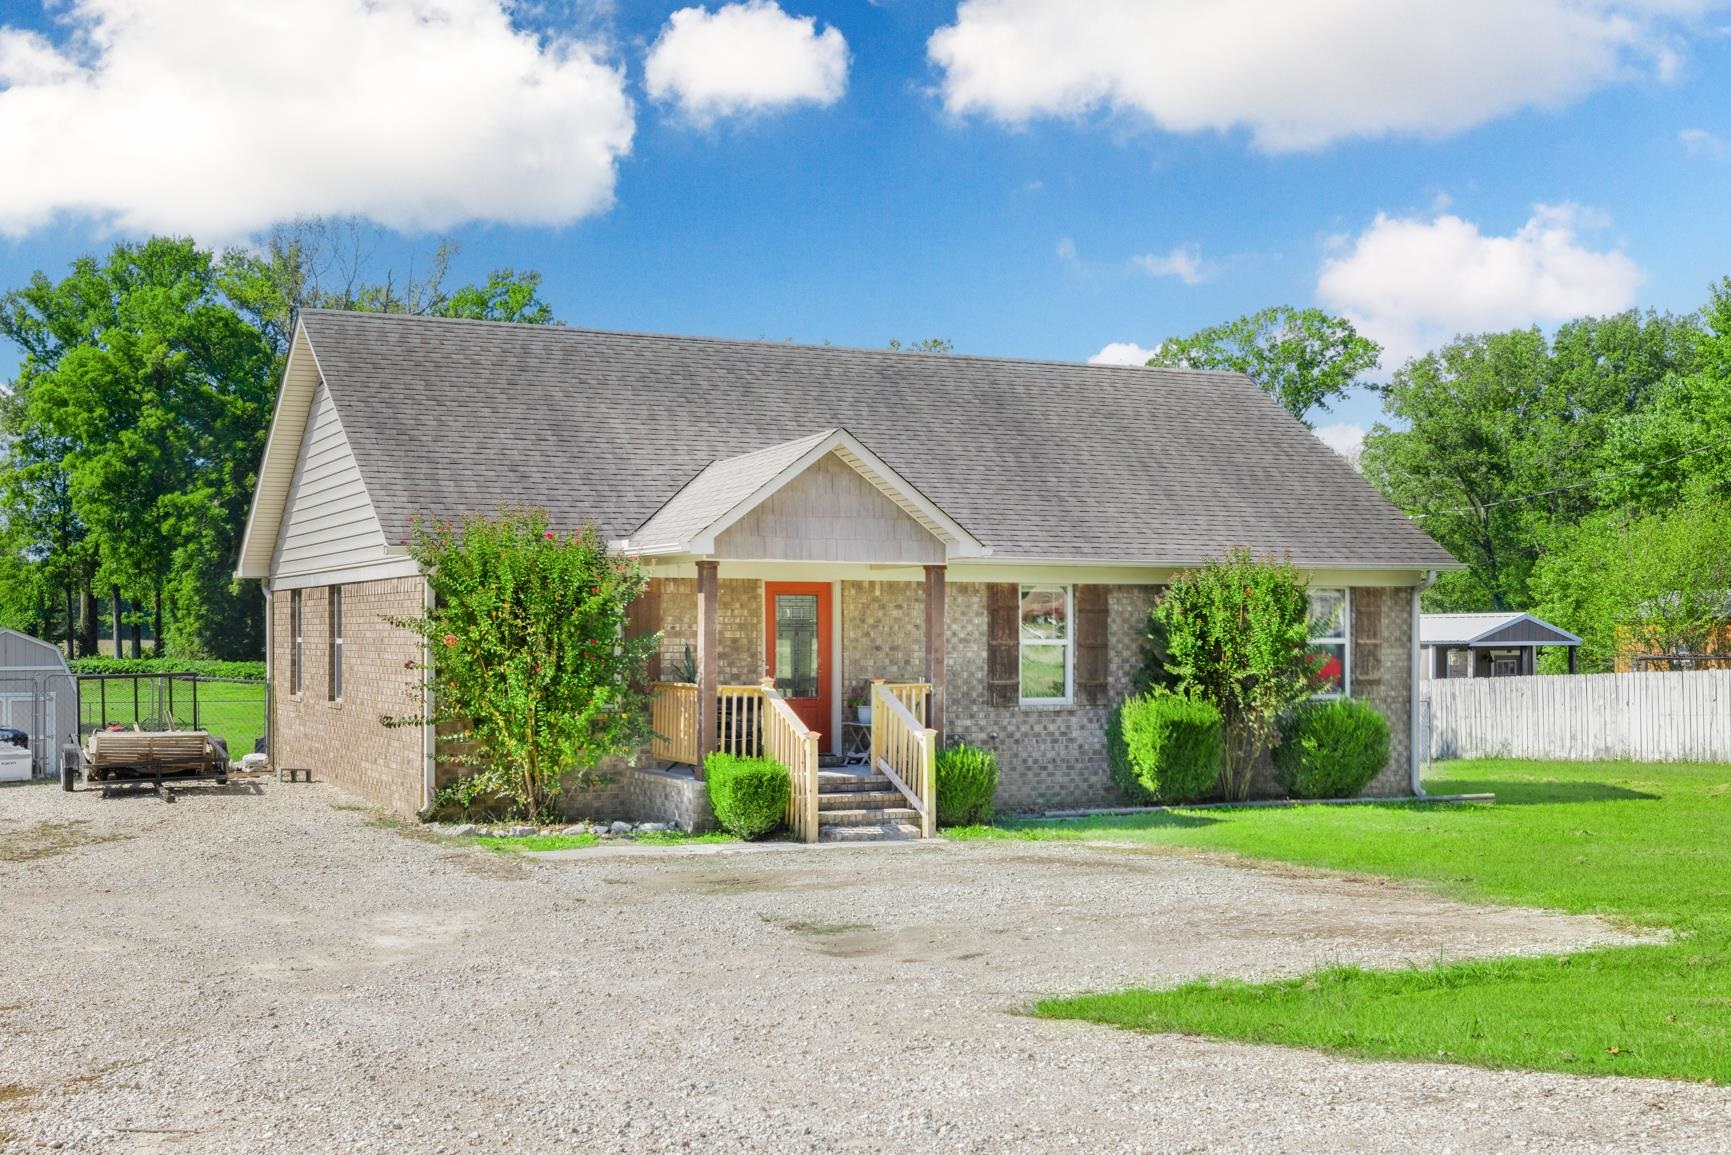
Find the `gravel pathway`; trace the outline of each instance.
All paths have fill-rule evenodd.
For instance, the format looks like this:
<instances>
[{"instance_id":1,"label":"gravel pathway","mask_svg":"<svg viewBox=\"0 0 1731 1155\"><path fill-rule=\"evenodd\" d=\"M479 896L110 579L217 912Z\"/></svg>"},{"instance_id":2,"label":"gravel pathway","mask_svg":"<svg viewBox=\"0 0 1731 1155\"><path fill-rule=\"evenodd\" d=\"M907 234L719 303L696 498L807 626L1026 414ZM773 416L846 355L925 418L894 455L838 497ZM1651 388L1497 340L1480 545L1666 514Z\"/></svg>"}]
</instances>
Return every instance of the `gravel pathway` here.
<instances>
[{"instance_id":1,"label":"gravel pathway","mask_svg":"<svg viewBox=\"0 0 1731 1155\"><path fill-rule=\"evenodd\" d=\"M1731 1091L1688 1084L1486 1072L1461 1067L1339 1061L1316 1054L1040 1021L1016 1012L1041 994L1208 975L1274 976L1337 960L1382 965L1620 940L1596 920L1456 904L1381 882L1230 865L1198 855L1046 844L895 845L730 854L568 855L527 861L429 842L376 826L326 787L265 785L184 794L176 805L27 786L0 790L0 1150L116 1152L819 1151L1731 1151Z\"/></svg>"}]
</instances>

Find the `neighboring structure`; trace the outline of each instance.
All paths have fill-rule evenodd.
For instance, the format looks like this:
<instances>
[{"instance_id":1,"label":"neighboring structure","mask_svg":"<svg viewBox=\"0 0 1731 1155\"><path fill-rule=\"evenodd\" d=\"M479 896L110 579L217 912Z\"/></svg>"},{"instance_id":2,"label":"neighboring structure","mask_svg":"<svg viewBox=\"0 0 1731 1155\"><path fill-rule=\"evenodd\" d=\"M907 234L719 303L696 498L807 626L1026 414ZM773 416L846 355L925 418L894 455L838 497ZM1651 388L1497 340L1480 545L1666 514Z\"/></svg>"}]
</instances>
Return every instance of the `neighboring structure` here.
<instances>
[{"instance_id":1,"label":"neighboring structure","mask_svg":"<svg viewBox=\"0 0 1731 1155\"><path fill-rule=\"evenodd\" d=\"M1713 591L1690 598L1688 604L1706 610L1701 616L1665 613L1685 606L1679 594L1674 594L1662 599L1663 605L1639 607L1636 622L1626 622L1618 628L1614 671L1621 672L1693 671L1709 669L1731 669L1731 591ZM1639 614L1654 609L1662 620L1638 625ZM1680 628L1684 622L1666 623L1663 618L1684 618L1688 628Z\"/></svg>"},{"instance_id":2,"label":"neighboring structure","mask_svg":"<svg viewBox=\"0 0 1731 1155\"><path fill-rule=\"evenodd\" d=\"M1414 789L1418 591L1453 559L1245 377L1238 375L642 335L310 310L297 325L237 573L266 582L274 761L311 768L347 789L400 812L414 811L445 776L425 730L380 727L379 715L415 712L424 692L417 639L387 621L417 614L428 590L405 546L411 520L536 502L566 529L593 519L620 551L641 558L654 579L633 612L637 630L661 632L660 679L695 658L688 679L656 686L657 761L697 763L706 749L756 741L775 717L783 740L838 754L850 738L843 706L882 678L916 716L910 744L961 737L996 748L1001 761L1000 807L1035 808L1114 802L1103 743L1107 709L1130 690L1151 605L1172 574L1237 546L1293 560L1313 582L1319 644L1330 648L1342 692L1374 702L1392 722L1395 755L1370 792L1398 796ZM690 770L625 772L616 785L570 801L571 809L599 816L636 807L678 812L693 796ZM767 674L797 721L764 699L757 684Z\"/></svg>"},{"instance_id":3,"label":"neighboring structure","mask_svg":"<svg viewBox=\"0 0 1731 1155\"><path fill-rule=\"evenodd\" d=\"M1526 613L1462 613L1458 614L1424 614L1421 618L1422 665L1426 679L1479 678L1531 675L1537 673L1537 650L1541 647L1567 647L1569 673L1577 672L1576 650L1581 644L1581 638Z\"/></svg>"},{"instance_id":4,"label":"neighboring structure","mask_svg":"<svg viewBox=\"0 0 1731 1155\"><path fill-rule=\"evenodd\" d=\"M65 658L57 646L13 630L0 628L0 729L20 730L28 735L33 773L39 777L52 777L58 773L58 752L66 743L78 743L79 718L77 688Z\"/></svg>"}]
</instances>

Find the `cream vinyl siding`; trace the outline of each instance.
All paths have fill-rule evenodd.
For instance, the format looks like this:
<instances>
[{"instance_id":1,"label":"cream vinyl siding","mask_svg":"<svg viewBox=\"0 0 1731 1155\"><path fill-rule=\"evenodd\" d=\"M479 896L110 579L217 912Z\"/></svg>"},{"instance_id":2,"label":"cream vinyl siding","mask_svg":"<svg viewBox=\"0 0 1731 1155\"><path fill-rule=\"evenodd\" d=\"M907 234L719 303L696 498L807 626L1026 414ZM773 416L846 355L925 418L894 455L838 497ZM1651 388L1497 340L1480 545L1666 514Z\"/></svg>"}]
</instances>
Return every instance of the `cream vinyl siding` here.
<instances>
[{"instance_id":1,"label":"cream vinyl siding","mask_svg":"<svg viewBox=\"0 0 1731 1155\"><path fill-rule=\"evenodd\" d=\"M385 560L387 542L327 388L321 383L316 390L283 516L272 572L274 578L293 578Z\"/></svg>"}]
</instances>

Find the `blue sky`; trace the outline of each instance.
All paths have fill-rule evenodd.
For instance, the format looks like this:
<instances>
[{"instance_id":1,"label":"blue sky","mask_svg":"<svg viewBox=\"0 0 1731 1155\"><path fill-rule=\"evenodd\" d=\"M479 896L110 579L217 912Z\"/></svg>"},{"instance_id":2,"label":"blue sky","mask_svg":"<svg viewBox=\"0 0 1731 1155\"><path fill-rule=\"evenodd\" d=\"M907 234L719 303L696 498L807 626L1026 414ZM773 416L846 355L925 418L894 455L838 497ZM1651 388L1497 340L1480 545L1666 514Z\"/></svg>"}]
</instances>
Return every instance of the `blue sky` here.
<instances>
[{"instance_id":1,"label":"blue sky","mask_svg":"<svg viewBox=\"0 0 1731 1155\"><path fill-rule=\"evenodd\" d=\"M208 0L157 0L142 17L131 0L71 0L53 7L12 0L0 6L0 286L124 237L168 230L229 244L296 213L361 213L388 226L379 267L449 236L463 243L459 279L502 265L541 270L548 301L568 324L871 346L943 335L961 352L1082 360L1117 342L1142 346L1273 303L1320 304L1353 316L1399 359L1462 329L1500 328L1634 306L1690 311L1731 267L1731 9L1703 0L1464 0L1451 6L1321 0L1296 23L1284 4L893 0L730 5L519 3L502 10L498 0L312 0L280 10ZM1315 422L1369 425L1378 405L1363 394Z\"/></svg>"}]
</instances>

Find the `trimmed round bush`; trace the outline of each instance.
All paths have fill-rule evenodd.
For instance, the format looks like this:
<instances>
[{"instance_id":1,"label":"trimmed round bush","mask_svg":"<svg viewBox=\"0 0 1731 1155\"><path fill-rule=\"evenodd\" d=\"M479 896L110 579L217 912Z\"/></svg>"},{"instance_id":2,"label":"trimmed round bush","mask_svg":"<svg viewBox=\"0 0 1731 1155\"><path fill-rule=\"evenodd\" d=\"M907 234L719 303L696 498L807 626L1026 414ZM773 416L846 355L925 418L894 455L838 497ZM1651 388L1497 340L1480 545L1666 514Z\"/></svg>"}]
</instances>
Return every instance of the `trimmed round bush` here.
<instances>
[{"instance_id":1,"label":"trimmed round bush","mask_svg":"<svg viewBox=\"0 0 1731 1155\"><path fill-rule=\"evenodd\" d=\"M709 755L704 764L707 792L718 823L727 831L744 839L757 839L777 828L783 820L789 800L791 785L789 771L781 763L768 758L748 757L718 752Z\"/></svg>"},{"instance_id":2,"label":"trimmed round bush","mask_svg":"<svg viewBox=\"0 0 1731 1155\"><path fill-rule=\"evenodd\" d=\"M999 777L998 764L995 752L962 743L942 750L936 756L937 821L940 826L968 825L989 822Z\"/></svg>"},{"instance_id":3,"label":"trimmed round bush","mask_svg":"<svg viewBox=\"0 0 1731 1155\"><path fill-rule=\"evenodd\" d=\"M1304 704L1281 719L1280 740L1272 752L1275 776L1280 785L1293 797L1310 799L1357 797L1389 761L1391 746L1390 727L1385 717L1373 707L1358 701L1345 699Z\"/></svg>"},{"instance_id":4,"label":"trimmed round bush","mask_svg":"<svg viewBox=\"0 0 1731 1155\"><path fill-rule=\"evenodd\" d=\"M1181 803L1199 799L1216 787L1225 753L1221 713L1212 703L1155 689L1147 694L1126 699L1109 716L1107 738L1111 779L1128 798L1138 802Z\"/></svg>"}]
</instances>

